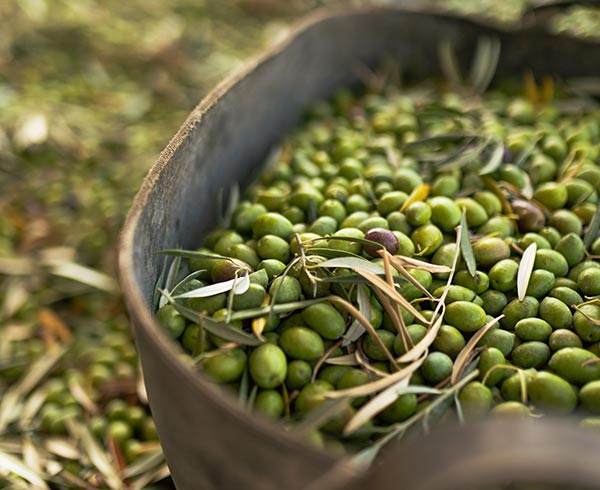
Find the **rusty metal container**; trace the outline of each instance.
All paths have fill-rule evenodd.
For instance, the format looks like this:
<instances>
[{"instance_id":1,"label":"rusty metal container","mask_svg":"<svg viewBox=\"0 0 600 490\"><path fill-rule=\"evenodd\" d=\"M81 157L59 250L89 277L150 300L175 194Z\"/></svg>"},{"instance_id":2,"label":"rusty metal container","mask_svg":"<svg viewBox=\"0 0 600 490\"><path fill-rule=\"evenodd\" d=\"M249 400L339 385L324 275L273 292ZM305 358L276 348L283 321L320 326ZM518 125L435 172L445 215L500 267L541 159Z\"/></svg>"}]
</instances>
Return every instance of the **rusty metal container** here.
<instances>
[{"instance_id":1,"label":"rusty metal container","mask_svg":"<svg viewBox=\"0 0 600 490\"><path fill-rule=\"evenodd\" d=\"M496 36L502 45L498 68L499 76L521 76L530 69L535 76L551 75L559 78L600 74L600 44L549 34L543 27L525 24L508 30L442 13L383 8L364 8L319 13L301 22L288 37L219 85L194 109L147 175L130 211L122 234L119 255L121 280L134 329L152 410L175 485L181 490L228 489L301 489L328 490L336 488L394 488L403 480L412 490L469 488L469 484L482 484L515 469L515 477L522 477L526 468L536 466L535 477L549 476L548 482L572 485L600 482L598 465L591 464L590 455L599 454L599 441L563 425L485 424L447 432L392 447L367 475L358 474L347 461L307 446L274 425L246 413L230 398L178 359L178 347L165 336L154 319L150 304L163 259L156 251L167 248L199 246L204 233L214 224L218 188L228 189L234 181L245 184L270 150L296 122L308 104L358 82L358 66L374 67L383 59L393 59L417 78L439 74L437 49L441 41L450 41L462 66L467 66L480 36ZM570 444L563 453L573 456L576 442L583 451L557 465L558 453L545 451L528 463L505 455L510 448L520 455L555 444ZM482 458L484 451L496 458Z\"/></svg>"}]
</instances>

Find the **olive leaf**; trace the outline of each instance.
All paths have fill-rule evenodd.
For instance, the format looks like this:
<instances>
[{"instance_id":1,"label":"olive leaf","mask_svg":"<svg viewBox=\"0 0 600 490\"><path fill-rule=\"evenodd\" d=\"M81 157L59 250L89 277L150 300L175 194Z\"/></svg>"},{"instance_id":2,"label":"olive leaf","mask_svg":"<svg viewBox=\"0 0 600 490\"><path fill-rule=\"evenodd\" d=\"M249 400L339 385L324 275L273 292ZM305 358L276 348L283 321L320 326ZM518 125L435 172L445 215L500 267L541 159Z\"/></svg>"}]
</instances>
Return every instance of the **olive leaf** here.
<instances>
[{"instance_id":1,"label":"olive leaf","mask_svg":"<svg viewBox=\"0 0 600 490\"><path fill-rule=\"evenodd\" d=\"M372 395L393 385L404 379L408 381L410 377L421 365L427 355L422 355L421 357L403 367L390 375L368 383L345 389L325 392L324 395L327 398L344 398L348 397L353 398Z\"/></svg>"},{"instance_id":2,"label":"olive leaf","mask_svg":"<svg viewBox=\"0 0 600 490\"><path fill-rule=\"evenodd\" d=\"M485 92L492 80L496 71L501 49L500 42L496 37L481 37L478 41L475 55L472 62L469 80L472 87L479 93Z\"/></svg>"},{"instance_id":3,"label":"olive leaf","mask_svg":"<svg viewBox=\"0 0 600 490\"><path fill-rule=\"evenodd\" d=\"M354 366L359 364L356 358L355 354L347 354L342 356L330 357L325 360L325 364L337 365L350 366Z\"/></svg>"},{"instance_id":4,"label":"olive leaf","mask_svg":"<svg viewBox=\"0 0 600 490\"><path fill-rule=\"evenodd\" d=\"M234 295L239 295L244 293L249 289L250 283L249 274L245 273L242 277L237 277L233 279L217 283L212 284L191 290L181 294L173 295L173 299L196 298L208 297L233 290Z\"/></svg>"},{"instance_id":5,"label":"olive leaf","mask_svg":"<svg viewBox=\"0 0 600 490\"><path fill-rule=\"evenodd\" d=\"M375 274L384 275L385 271L383 267L366 259L358 257L340 257L338 258L330 259L315 265L311 267L330 268L337 268L339 267L353 269L361 269L366 270Z\"/></svg>"},{"instance_id":6,"label":"olive leaf","mask_svg":"<svg viewBox=\"0 0 600 490\"><path fill-rule=\"evenodd\" d=\"M467 266L467 270L472 277L475 277L476 269L476 261L473 250L471 242L470 235L467 224L466 211L464 211L461 218L460 225L462 231L460 239L460 250L462 254L464 260Z\"/></svg>"},{"instance_id":7,"label":"olive leaf","mask_svg":"<svg viewBox=\"0 0 600 490\"><path fill-rule=\"evenodd\" d=\"M346 347L356 341L366 331L358 319L355 318L350 326L344 335L342 347ZM357 300L359 311L365 318L371 318L371 305L366 293L366 289L363 285L359 285L357 289Z\"/></svg>"},{"instance_id":8,"label":"olive leaf","mask_svg":"<svg viewBox=\"0 0 600 490\"><path fill-rule=\"evenodd\" d=\"M122 471L121 476L124 479L129 479L146 473L164 463L165 459L161 449L157 449L146 454L137 459L133 464L129 465L126 469Z\"/></svg>"},{"instance_id":9,"label":"olive leaf","mask_svg":"<svg viewBox=\"0 0 600 490\"><path fill-rule=\"evenodd\" d=\"M479 175L485 175L494 173L499 168L502 163L505 148L501 140L495 140L495 146L488 160L484 166L478 171Z\"/></svg>"},{"instance_id":10,"label":"olive leaf","mask_svg":"<svg viewBox=\"0 0 600 490\"><path fill-rule=\"evenodd\" d=\"M534 266L537 249L537 244L533 241L524 252L520 262L517 277L517 292L519 301L523 301L525 298Z\"/></svg>"},{"instance_id":11,"label":"olive leaf","mask_svg":"<svg viewBox=\"0 0 600 490\"><path fill-rule=\"evenodd\" d=\"M369 319L364 316L353 304L338 296L331 296L330 301L339 305L345 309L355 318L360 321L361 324L381 349L392 365L396 368L398 367L394 358L387 347L377 333L375 329L371 324Z\"/></svg>"},{"instance_id":12,"label":"olive leaf","mask_svg":"<svg viewBox=\"0 0 600 490\"><path fill-rule=\"evenodd\" d=\"M44 475L30 467L23 461L10 454L0 451L0 473L12 473L24 479L33 485L33 489L38 490L49 490L49 488L45 481Z\"/></svg>"},{"instance_id":13,"label":"olive leaf","mask_svg":"<svg viewBox=\"0 0 600 490\"><path fill-rule=\"evenodd\" d=\"M353 417L349 420L344 429L344 435L350 435L370 420L397 400L400 396L410 394L427 394L438 395L443 392L437 389L426 386L414 385L409 385L409 378L403 378L395 384L384 390L360 408Z\"/></svg>"},{"instance_id":14,"label":"olive leaf","mask_svg":"<svg viewBox=\"0 0 600 490\"><path fill-rule=\"evenodd\" d=\"M598 235L598 231L600 230L600 206L596 206L596 209L592 219L585 233L583 241L585 248L589 251L592 244Z\"/></svg>"},{"instance_id":15,"label":"olive leaf","mask_svg":"<svg viewBox=\"0 0 600 490\"><path fill-rule=\"evenodd\" d=\"M462 84L462 79L461 72L453 46L448 40L444 40L438 44L438 59L441 70L444 76L452 85L459 86Z\"/></svg>"},{"instance_id":16,"label":"olive leaf","mask_svg":"<svg viewBox=\"0 0 600 490\"><path fill-rule=\"evenodd\" d=\"M85 454L102 475L106 483L111 490L122 490L124 485L117 471L90 431L88 427L81 423L72 419L66 421L67 428L72 437L79 441Z\"/></svg>"},{"instance_id":17,"label":"olive leaf","mask_svg":"<svg viewBox=\"0 0 600 490\"><path fill-rule=\"evenodd\" d=\"M201 324L202 327L209 332L225 340L235 342L242 345L255 346L262 344L262 342L254 336L236 328L229 324L215 321L203 315L196 311L177 303L174 298L169 297L169 301L179 313L192 322Z\"/></svg>"},{"instance_id":18,"label":"olive leaf","mask_svg":"<svg viewBox=\"0 0 600 490\"><path fill-rule=\"evenodd\" d=\"M402 205L400 209L401 212L405 211L407 207L416 202L421 202L425 200L429 195L430 190L431 186L428 184L421 184L416 186L406 200Z\"/></svg>"}]
</instances>

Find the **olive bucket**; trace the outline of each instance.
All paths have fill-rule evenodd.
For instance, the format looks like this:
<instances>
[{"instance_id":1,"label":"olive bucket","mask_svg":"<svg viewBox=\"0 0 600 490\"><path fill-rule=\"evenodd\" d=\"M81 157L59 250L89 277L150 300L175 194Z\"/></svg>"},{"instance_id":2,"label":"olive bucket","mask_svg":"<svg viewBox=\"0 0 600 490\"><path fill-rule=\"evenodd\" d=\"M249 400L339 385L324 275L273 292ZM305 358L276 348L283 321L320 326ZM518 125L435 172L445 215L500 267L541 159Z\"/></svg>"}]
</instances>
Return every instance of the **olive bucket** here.
<instances>
[{"instance_id":1,"label":"olive bucket","mask_svg":"<svg viewBox=\"0 0 600 490\"><path fill-rule=\"evenodd\" d=\"M496 421L434 430L426 437L393 444L368 470L360 470L348 461L309 446L265 420L250 414L201 374L194 371L180 359L179 347L162 332L150 307L164 259L159 250L197 247L215 221L219 189L230 189L233 183L248 184L277 142L293 127L309 104L332 95L337 88L358 84L361 68L377 66L383 60L394 60L418 79L439 75L438 48L442 42L451 43L460 65L467 67L480 37L496 37L501 43L497 75L519 77L529 70L536 78L548 75L562 78L600 75L600 44L550 33L532 21L510 29L440 13L381 7L324 11L300 23L287 38L218 86L195 108L148 173L129 213L120 244L120 276L133 325L152 411L173 480L179 490L216 489L280 489L389 488L430 489L497 488L509 481L538 482L549 488L600 488L600 467L595 460L600 452L600 437L586 433L563 421L524 422Z\"/></svg>"}]
</instances>

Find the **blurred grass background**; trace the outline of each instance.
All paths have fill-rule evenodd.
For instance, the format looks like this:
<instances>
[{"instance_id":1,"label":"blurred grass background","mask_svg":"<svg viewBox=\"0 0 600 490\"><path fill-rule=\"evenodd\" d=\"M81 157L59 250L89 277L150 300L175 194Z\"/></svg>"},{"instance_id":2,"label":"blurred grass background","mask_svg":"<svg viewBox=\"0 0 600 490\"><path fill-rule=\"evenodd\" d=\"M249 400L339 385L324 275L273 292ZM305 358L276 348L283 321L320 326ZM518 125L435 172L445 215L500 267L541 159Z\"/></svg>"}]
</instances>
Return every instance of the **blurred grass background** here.
<instances>
[{"instance_id":1,"label":"blurred grass background","mask_svg":"<svg viewBox=\"0 0 600 490\"><path fill-rule=\"evenodd\" d=\"M344 5L363 2L315 0L177 0L4 0L0 6L0 488L45 488L84 488L117 488L126 476L132 488L143 488L167 475L139 382L137 359L116 278L115 247L122 222L146 171L196 103L225 75L285 33L292 20L325 4ZM440 0L428 2L467 14L485 14L509 21L518 18L525 0ZM599 12L574 10L554 26L581 34L595 32Z\"/></svg>"}]
</instances>

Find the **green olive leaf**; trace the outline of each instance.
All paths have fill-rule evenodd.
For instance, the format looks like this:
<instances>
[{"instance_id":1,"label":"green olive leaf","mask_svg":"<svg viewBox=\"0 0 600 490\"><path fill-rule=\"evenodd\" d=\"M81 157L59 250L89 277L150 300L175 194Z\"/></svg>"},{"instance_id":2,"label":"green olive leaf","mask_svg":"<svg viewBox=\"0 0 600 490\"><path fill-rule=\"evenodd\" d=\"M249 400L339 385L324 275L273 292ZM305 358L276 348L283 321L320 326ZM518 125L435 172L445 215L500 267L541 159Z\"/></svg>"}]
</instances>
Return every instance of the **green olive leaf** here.
<instances>
[{"instance_id":1,"label":"green olive leaf","mask_svg":"<svg viewBox=\"0 0 600 490\"><path fill-rule=\"evenodd\" d=\"M254 336L236 328L229 324L220 322L216 322L194 310L177 303L174 298L169 297L170 302L180 314L192 322L201 324L203 328L214 335L216 335L225 340L235 342L242 345L253 346L257 346L263 343Z\"/></svg>"},{"instance_id":2,"label":"green olive leaf","mask_svg":"<svg viewBox=\"0 0 600 490\"><path fill-rule=\"evenodd\" d=\"M462 231L460 239L460 249L464 260L467 266L468 271L472 277L475 277L476 269L476 260L474 255L472 246L471 242L470 233L468 229L466 216L466 212L463 212L461 219L460 226Z\"/></svg>"},{"instance_id":3,"label":"green olive leaf","mask_svg":"<svg viewBox=\"0 0 600 490\"><path fill-rule=\"evenodd\" d=\"M504 146L502 141L497 141L496 145L489 158L487 162L479 171L479 175L485 175L490 174L496 171L501 165L504 152Z\"/></svg>"},{"instance_id":4,"label":"green olive leaf","mask_svg":"<svg viewBox=\"0 0 600 490\"><path fill-rule=\"evenodd\" d=\"M594 215L586 232L583 240L585 248L589 251L592 244L596 238L600 229L600 206L597 206Z\"/></svg>"}]
</instances>

